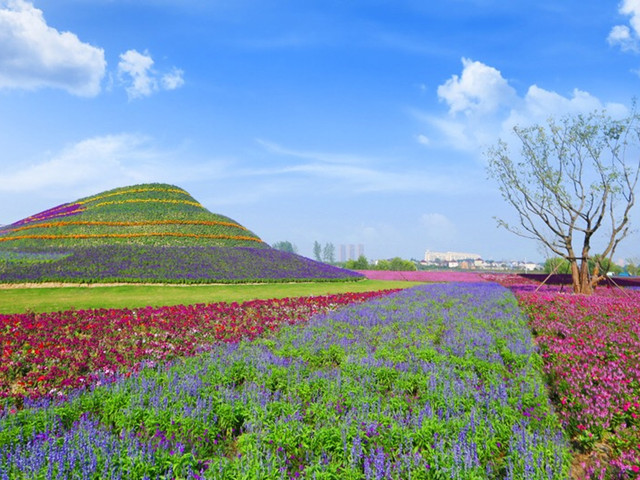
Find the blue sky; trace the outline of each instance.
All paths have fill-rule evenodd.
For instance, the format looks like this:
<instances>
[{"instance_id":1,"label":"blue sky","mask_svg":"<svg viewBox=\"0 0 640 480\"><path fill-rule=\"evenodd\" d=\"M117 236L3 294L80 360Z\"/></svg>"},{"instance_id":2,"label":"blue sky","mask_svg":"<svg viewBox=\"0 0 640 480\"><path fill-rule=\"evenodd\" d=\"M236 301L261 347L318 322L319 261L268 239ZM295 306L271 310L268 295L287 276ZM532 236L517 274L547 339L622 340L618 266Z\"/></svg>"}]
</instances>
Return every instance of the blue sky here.
<instances>
[{"instance_id":1,"label":"blue sky","mask_svg":"<svg viewBox=\"0 0 640 480\"><path fill-rule=\"evenodd\" d=\"M498 228L494 217L512 220L514 215L486 174L484 152L500 138L507 138L512 126L544 121L548 116L580 113L604 108L613 115L625 115L640 84L640 1L562 0L448 0L434 3L421 0L272 0L0 0L0 224L6 224L50 207L110 188L146 182L167 182L185 188L209 210L232 217L270 243L288 239L303 255L311 256L313 243L363 244L367 258L422 258L426 249L472 252L486 259L543 259L545 255L535 243ZM636 232L619 247L616 259L640 257L640 237ZM640 211L636 207L631 221L640 226Z\"/></svg>"}]
</instances>

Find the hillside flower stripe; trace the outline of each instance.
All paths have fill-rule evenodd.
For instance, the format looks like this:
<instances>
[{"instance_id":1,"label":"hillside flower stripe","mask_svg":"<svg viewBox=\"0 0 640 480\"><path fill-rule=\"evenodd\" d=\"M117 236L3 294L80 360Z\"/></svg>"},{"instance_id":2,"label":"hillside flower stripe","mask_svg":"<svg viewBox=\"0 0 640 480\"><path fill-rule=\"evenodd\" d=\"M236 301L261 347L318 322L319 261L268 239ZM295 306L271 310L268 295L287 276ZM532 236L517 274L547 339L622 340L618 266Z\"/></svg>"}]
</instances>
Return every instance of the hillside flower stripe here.
<instances>
[{"instance_id":1,"label":"hillside flower stripe","mask_svg":"<svg viewBox=\"0 0 640 480\"><path fill-rule=\"evenodd\" d=\"M143 188L135 188L118 191L99 195L90 197L86 199L78 201L77 203L82 205L94 202L105 198L109 198L115 196L126 195L138 193L154 192L167 193L175 193L187 195L189 194L184 190L176 188L148 187Z\"/></svg>"},{"instance_id":2,"label":"hillside flower stripe","mask_svg":"<svg viewBox=\"0 0 640 480\"><path fill-rule=\"evenodd\" d=\"M9 229L10 232L15 232L40 228L50 228L70 226L107 226L122 227L148 226L161 225L191 225L214 226L224 226L236 228L247 231L248 229L236 223L231 222L219 221L191 220L157 220L153 221L133 221L129 222L123 221L72 221L56 222L40 223L33 225L27 225L16 228Z\"/></svg>"},{"instance_id":3,"label":"hillside flower stripe","mask_svg":"<svg viewBox=\"0 0 640 480\"><path fill-rule=\"evenodd\" d=\"M76 202L77 203L65 204L46 210L35 215L30 216L12 224L2 228L0 228L0 232L4 232L11 231L11 227L18 227L32 222L47 221L56 218L66 217L82 213L85 209L83 206Z\"/></svg>"},{"instance_id":4,"label":"hillside flower stripe","mask_svg":"<svg viewBox=\"0 0 640 480\"><path fill-rule=\"evenodd\" d=\"M127 200L110 201L102 202L88 206L87 209L92 209L105 206L112 205L120 205L136 203L146 203L167 204L188 205L203 208L201 204L198 202L187 200L161 199L125 199Z\"/></svg>"},{"instance_id":5,"label":"hillside flower stripe","mask_svg":"<svg viewBox=\"0 0 640 480\"><path fill-rule=\"evenodd\" d=\"M239 235L211 234L200 234L173 232L134 232L130 233L107 233L85 234L55 234L23 235L19 235L8 237L0 237L0 242L16 240L29 239L84 239L107 238L132 238L155 237L173 237L192 238L215 239L222 239L251 241L259 243L263 243L261 239L255 237Z\"/></svg>"},{"instance_id":6,"label":"hillside flower stripe","mask_svg":"<svg viewBox=\"0 0 640 480\"><path fill-rule=\"evenodd\" d=\"M49 252L59 254L55 261L26 262L14 261L4 262L0 275L0 282L11 283L40 282L66 282L85 283L108 282L211 283L319 281L344 281L363 279L361 274L316 261L294 254L270 248L263 243L244 241L256 246L219 247L193 246L107 245L56 249Z\"/></svg>"}]
</instances>

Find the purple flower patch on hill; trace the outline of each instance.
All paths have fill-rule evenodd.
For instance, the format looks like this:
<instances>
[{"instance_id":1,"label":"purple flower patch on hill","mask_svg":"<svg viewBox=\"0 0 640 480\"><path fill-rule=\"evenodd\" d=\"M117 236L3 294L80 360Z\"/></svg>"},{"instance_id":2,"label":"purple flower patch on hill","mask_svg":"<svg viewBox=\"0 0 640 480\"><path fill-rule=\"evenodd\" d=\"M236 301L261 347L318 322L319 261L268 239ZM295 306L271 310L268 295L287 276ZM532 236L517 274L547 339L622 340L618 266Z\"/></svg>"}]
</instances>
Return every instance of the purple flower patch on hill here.
<instances>
[{"instance_id":1,"label":"purple flower patch on hill","mask_svg":"<svg viewBox=\"0 0 640 480\"><path fill-rule=\"evenodd\" d=\"M273 249L242 247L165 247L122 245L100 247L89 247L73 249L70 255L53 262L40 262L27 265L10 263L0 270L0 282L24 282L135 282L139 281L184 283L241 282L254 281L269 282L276 281L360 279L362 275L354 272L311 260L301 256Z\"/></svg>"}]
</instances>

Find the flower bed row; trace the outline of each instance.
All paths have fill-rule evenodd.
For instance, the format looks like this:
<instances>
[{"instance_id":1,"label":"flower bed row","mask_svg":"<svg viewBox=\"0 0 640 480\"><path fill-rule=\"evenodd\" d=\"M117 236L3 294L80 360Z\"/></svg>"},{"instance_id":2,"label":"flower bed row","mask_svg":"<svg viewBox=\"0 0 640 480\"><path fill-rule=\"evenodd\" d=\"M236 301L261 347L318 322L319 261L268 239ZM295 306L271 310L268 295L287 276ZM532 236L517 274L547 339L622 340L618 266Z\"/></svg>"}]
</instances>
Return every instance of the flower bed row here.
<instances>
[{"instance_id":1,"label":"flower bed row","mask_svg":"<svg viewBox=\"0 0 640 480\"><path fill-rule=\"evenodd\" d=\"M159 192L173 194L177 193L189 196L188 193L180 189L170 188L151 187L147 188L128 189L91 197L72 203L66 203L25 218L7 227L18 227L37 222L41 222L51 220L57 218L62 218L78 214L84 212L88 208L86 205L104 198L115 196L151 192ZM91 206L94 207L100 205L104 206L117 203L121 204L134 202L177 203L182 203L195 206L202 206L198 203L193 201L181 200L157 199L131 199L126 201L116 202L105 202ZM5 228L1 229L3 233L16 230Z\"/></svg>"},{"instance_id":2,"label":"flower bed row","mask_svg":"<svg viewBox=\"0 0 640 480\"><path fill-rule=\"evenodd\" d=\"M171 358L194 354L198 349L217 341L236 342L243 338L251 339L264 332L272 331L286 324L298 323L319 312L324 312L345 304L363 301L389 292L367 292L323 296L250 301L242 304L224 303L173 306L156 308L84 310L37 314L0 315L0 398L6 398L9 406L25 397L32 398L66 392L70 389L91 384L98 376L125 371L129 373L144 360L162 361Z\"/></svg>"},{"instance_id":3,"label":"flower bed row","mask_svg":"<svg viewBox=\"0 0 640 480\"><path fill-rule=\"evenodd\" d=\"M530 318L530 324L544 359L544 367L559 417L576 450L583 460L582 464L577 465L582 479L598 479L639 478L640 469L640 293L615 289L599 289L594 296L565 295L557 292L557 287L550 287L538 294L523 288L515 290L522 306Z\"/></svg>"},{"instance_id":4,"label":"flower bed row","mask_svg":"<svg viewBox=\"0 0 640 480\"><path fill-rule=\"evenodd\" d=\"M139 188L127 188L113 192L89 197L79 201L77 203L82 205L115 196L135 194L139 193L156 192L172 194L177 193L175 194L189 195L186 191L178 188L160 187L143 187Z\"/></svg>"},{"instance_id":5,"label":"flower bed row","mask_svg":"<svg viewBox=\"0 0 640 480\"><path fill-rule=\"evenodd\" d=\"M51 220L57 218L62 218L78 214L86 209L78 203L71 203L69 204L63 204L28 217L0 229L0 233L7 233L13 231L13 227L19 227L31 223Z\"/></svg>"},{"instance_id":6,"label":"flower bed row","mask_svg":"<svg viewBox=\"0 0 640 480\"><path fill-rule=\"evenodd\" d=\"M311 260L301 256L269 248L264 244L253 242L257 247L217 247L189 246L181 247L116 245L51 250L69 255L52 262L43 262L26 265L16 262L0 263L0 282L13 283L38 282L74 282L78 283L117 282L200 283L227 283L308 281L359 280L364 277L354 272Z\"/></svg>"},{"instance_id":7,"label":"flower bed row","mask_svg":"<svg viewBox=\"0 0 640 480\"><path fill-rule=\"evenodd\" d=\"M182 226L187 225L210 226L223 226L237 228L241 230L248 230L246 228L238 224L232 222L218 221L194 220L157 220L155 221L75 221L53 222L39 223L35 225L28 225L9 229L10 232L14 232L40 228L55 228L71 226L88 226L92 227L97 226L120 227L153 226L164 225L173 225Z\"/></svg>"},{"instance_id":8,"label":"flower bed row","mask_svg":"<svg viewBox=\"0 0 640 480\"><path fill-rule=\"evenodd\" d=\"M149 199L128 199L124 200L110 201L102 202L90 205L87 209L92 209L112 205L122 205L139 203L162 204L189 205L189 206L202 207L202 206L199 202L188 200L166 199L151 198Z\"/></svg>"},{"instance_id":9,"label":"flower bed row","mask_svg":"<svg viewBox=\"0 0 640 480\"><path fill-rule=\"evenodd\" d=\"M479 274L471 272L445 271L396 271L374 270L360 270L368 279L379 280L406 281L433 282L481 282L483 280Z\"/></svg>"},{"instance_id":10,"label":"flower bed row","mask_svg":"<svg viewBox=\"0 0 640 480\"><path fill-rule=\"evenodd\" d=\"M184 238L207 239L221 239L245 241L250 241L262 243L262 239L245 235L204 234L196 233L166 232L134 232L130 233L101 233L55 234L51 234L17 235L9 237L0 237L0 242L28 239L42 240L65 239L77 240L80 239L103 239L107 238L114 239L128 239L154 237L171 237Z\"/></svg>"},{"instance_id":11,"label":"flower bed row","mask_svg":"<svg viewBox=\"0 0 640 480\"><path fill-rule=\"evenodd\" d=\"M217 344L208 352L162 368L147 368L135 375L73 398L69 401L0 417L0 478L108 478L271 479L291 478L364 480L375 479L551 480L568 478L568 450L549 405L529 331L512 295L495 284L426 285L315 318L308 323L284 329L276 336L238 344Z\"/></svg>"}]
</instances>

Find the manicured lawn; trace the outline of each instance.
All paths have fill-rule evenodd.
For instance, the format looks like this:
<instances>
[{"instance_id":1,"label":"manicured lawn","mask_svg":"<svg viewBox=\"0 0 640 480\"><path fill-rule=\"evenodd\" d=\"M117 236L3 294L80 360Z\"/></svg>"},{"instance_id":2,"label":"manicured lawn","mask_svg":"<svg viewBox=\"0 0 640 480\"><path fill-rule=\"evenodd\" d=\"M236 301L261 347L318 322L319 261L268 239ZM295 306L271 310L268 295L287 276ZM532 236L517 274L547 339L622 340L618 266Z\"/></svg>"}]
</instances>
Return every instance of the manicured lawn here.
<instances>
[{"instance_id":1,"label":"manicured lawn","mask_svg":"<svg viewBox=\"0 0 640 480\"><path fill-rule=\"evenodd\" d=\"M408 288L421 282L364 280L356 282L334 282L286 283L245 285L241 284L225 285L159 286L135 285L115 286L20 288L0 289L0 313L21 313L26 311L41 312L94 308L131 308L145 306L160 306L220 302L241 302L254 299L264 299L370 291L399 288Z\"/></svg>"}]
</instances>

